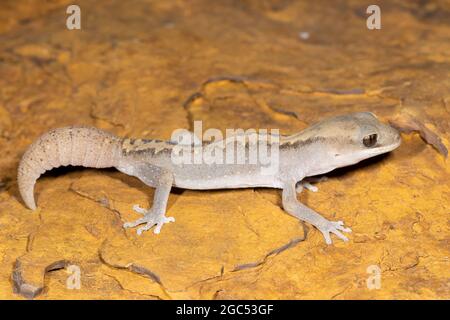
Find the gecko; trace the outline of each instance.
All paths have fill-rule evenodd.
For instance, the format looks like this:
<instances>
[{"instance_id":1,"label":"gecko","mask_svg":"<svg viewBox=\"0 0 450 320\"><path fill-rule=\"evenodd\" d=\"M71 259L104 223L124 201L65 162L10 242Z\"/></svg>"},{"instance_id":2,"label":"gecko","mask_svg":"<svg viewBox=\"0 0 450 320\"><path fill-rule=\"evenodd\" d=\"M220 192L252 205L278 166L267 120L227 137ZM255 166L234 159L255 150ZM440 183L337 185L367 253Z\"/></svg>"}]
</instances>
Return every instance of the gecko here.
<instances>
[{"instance_id":1,"label":"gecko","mask_svg":"<svg viewBox=\"0 0 450 320\"><path fill-rule=\"evenodd\" d=\"M135 204L132 209L143 216L135 221L124 223L123 228L137 228L138 235L154 227L154 233L159 234L164 224L175 221L175 219L166 215L167 203L172 187L195 190L250 188L262 187L280 189L283 209L292 216L315 227L323 234L326 244L332 244L331 234L344 241L348 241L346 234L352 231L341 221L331 221L299 201L297 195L304 187L316 192L315 187L307 183L307 178L325 174L337 168L352 165L364 160L396 149L401 144L401 137L396 129L382 122L371 112L358 112L328 118L292 135L280 135L272 141L257 133L257 140L267 141L268 150L278 150L278 168L272 172L263 174L261 170L263 164L259 161L252 163L175 163L172 157L175 150L181 147L190 156L207 151L204 147L214 147L217 153L225 152L223 148L234 141L222 141L222 149L217 147L219 141L196 141L195 137L187 143L171 140L141 139L123 138L93 127L77 126L58 128L45 133L29 146L23 155L18 168L18 183L19 191L26 206L33 210L37 209L34 198L34 185L41 174L53 168L70 165L97 168L115 167L118 171L138 178L146 185L155 189L152 205L147 210ZM251 139L243 139L244 151L248 151L251 146Z\"/></svg>"}]
</instances>

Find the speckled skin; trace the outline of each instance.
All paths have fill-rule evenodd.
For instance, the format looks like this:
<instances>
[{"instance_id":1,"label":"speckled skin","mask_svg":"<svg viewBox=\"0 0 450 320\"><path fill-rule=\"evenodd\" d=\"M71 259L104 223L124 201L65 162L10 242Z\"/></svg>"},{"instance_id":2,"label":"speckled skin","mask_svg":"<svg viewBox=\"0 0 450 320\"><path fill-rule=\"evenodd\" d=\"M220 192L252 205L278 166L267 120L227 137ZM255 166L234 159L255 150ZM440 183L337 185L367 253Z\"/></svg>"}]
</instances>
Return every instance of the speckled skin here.
<instances>
[{"instance_id":1,"label":"speckled skin","mask_svg":"<svg viewBox=\"0 0 450 320\"><path fill-rule=\"evenodd\" d=\"M134 210L145 216L133 222L124 224L125 228L145 224L136 230L138 234L155 226L154 232L159 233L163 224L175 220L165 215L167 202L172 186L189 189L210 189L233 188L266 187L282 189L282 198L283 208L290 214L313 225L321 231L325 238L326 243L331 244L331 232L346 242L348 238L341 232L351 232L350 228L345 228L342 221L334 222L326 219L297 200L296 184L307 177L325 173L395 149L400 145L400 135L395 129L378 121L372 113L364 112L350 114L327 119L291 136L280 136L276 139L267 143L268 152L279 150L278 165L277 170L268 174L261 171L261 167L267 167L258 160L255 164L178 164L174 162L172 156L179 144L169 141L130 139L123 139L95 128L75 127L60 128L46 133L30 146L20 162L18 176L19 189L26 205L31 209L35 209L33 190L37 178L46 170L63 165L78 165L98 168L115 167L120 171L138 178L149 186L156 188L153 204L149 211L134 205ZM191 157L196 153L206 154L219 141L213 143L193 146ZM369 146L365 144L369 136L375 139ZM246 151L253 146L248 142L243 144ZM310 189L315 188L307 183L301 184ZM225 156L225 149L216 149ZM223 144L229 146L231 142Z\"/></svg>"}]
</instances>

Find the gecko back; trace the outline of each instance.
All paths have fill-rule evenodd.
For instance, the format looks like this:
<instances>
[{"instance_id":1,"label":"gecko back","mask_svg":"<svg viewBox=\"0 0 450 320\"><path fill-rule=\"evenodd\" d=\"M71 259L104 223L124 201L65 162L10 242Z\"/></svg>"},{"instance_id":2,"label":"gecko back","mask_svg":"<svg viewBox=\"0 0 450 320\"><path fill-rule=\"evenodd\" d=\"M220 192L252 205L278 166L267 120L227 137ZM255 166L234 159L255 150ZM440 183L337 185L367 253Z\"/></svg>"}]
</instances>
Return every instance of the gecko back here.
<instances>
[{"instance_id":1,"label":"gecko back","mask_svg":"<svg viewBox=\"0 0 450 320\"><path fill-rule=\"evenodd\" d=\"M40 137L27 149L20 162L18 170L18 184L20 193L26 205L32 210L36 209L34 198L34 185L39 176L48 170L62 166L70 165L97 168L104 168L117 166L120 160L122 139L110 133L91 127L75 127L71 126L52 130L44 134Z\"/></svg>"}]
</instances>

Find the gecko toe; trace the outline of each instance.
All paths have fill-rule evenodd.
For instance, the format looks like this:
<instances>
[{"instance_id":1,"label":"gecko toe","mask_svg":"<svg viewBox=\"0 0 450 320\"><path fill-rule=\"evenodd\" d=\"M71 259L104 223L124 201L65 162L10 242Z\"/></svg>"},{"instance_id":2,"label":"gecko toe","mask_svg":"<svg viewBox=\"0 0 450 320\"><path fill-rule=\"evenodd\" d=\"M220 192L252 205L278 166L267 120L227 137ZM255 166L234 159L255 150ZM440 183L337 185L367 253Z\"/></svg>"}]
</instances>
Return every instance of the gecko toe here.
<instances>
[{"instance_id":1,"label":"gecko toe","mask_svg":"<svg viewBox=\"0 0 450 320\"><path fill-rule=\"evenodd\" d=\"M332 242L329 232L322 232L323 235L325 239L325 241L327 245L331 245L332 243Z\"/></svg>"},{"instance_id":2,"label":"gecko toe","mask_svg":"<svg viewBox=\"0 0 450 320\"><path fill-rule=\"evenodd\" d=\"M346 242L348 241L348 238L341 233L340 231L336 230L332 231L332 233L333 233L337 236L342 240Z\"/></svg>"},{"instance_id":3,"label":"gecko toe","mask_svg":"<svg viewBox=\"0 0 450 320\"><path fill-rule=\"evenodd\" d=\"M146 218L140 218L132 222L127 222L123 224L123 227L126 228L132 228L137 226L138 225L146 222L145 219Z\"/></svg>"},{"instance_id":4,"label":"gecko toe","mask_svg":"<svg viewBox=\"0 0 450 320\"><path fill-rule=\"evenodd\" d=\"M154 231L155 234L159 234L163 225L166 223L173 222L175 222L175 218L174 217L170 217L162 216L162 218L156 225Z\"/></svg>"},{"instance_id":5,"label":"gecko toe","mask_svg":"<svg viewBox=\"0 0 450 320\"><path fill-rule=\"evenodd\" d=\"M142 214L146 215L145 214L149 211L145 209L136 204L136 205L133 206L133 210L138 213Z\"/></svg>"},{"instance_id":6,"label":"gecko toe","mask_svg":"<svg viewBox=\"0 0 450 320\"><path fill-rule=\"evenodd\" d=\"M154 224L150 222L148 222L145 226L139 227L136 232L138 236L139 235L140 236L143 232L148 230L153 227Z\"/></svg>"}]
</instances>

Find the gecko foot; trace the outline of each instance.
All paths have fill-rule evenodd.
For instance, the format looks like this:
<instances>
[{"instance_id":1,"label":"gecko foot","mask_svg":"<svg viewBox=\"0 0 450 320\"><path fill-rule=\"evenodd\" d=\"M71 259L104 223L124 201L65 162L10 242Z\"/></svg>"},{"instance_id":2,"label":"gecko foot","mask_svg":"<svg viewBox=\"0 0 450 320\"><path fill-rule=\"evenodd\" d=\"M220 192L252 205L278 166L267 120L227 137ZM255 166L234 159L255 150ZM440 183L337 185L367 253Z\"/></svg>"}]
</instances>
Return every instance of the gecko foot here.
<instances>
[{"instance_id":1,"label":"gecko foot","mask_svg":"<svg viewBox=\"0 0 450 320\"><path fill-rule=\"evenodd\" d=\"M137 212L144 215L143 217L136 220L132 222L128 222L123 225L124 228L130 228L135 227L141 224L145 224L145 225L137 229L137 234L139 235L155 226L153 231L155 234L159 234L163 225L166 223L173 222L176 220L172 217L166 217L164 213L160 214L156 214L151 210L146 210L142 208L137 205L133 205L133 209Z\"/></svg>"},{"instance_id":2,"label":"gecko foot","mask_svg":"<svg viewBox=\"0 0 450 320\"><path fill-rule=\"evenodd\" d=\"M298 183L296 187L296 192L298 193L302 192L303 188L305 188L310 191L315 192L316 192L319 190L317 186L312 185L312 183L323 182L321 181L326 181L329 179L325 176L322 176L318 178L314 177L310 177L306 178Z\"/></svg>"},{"instance_id":3,"label":"gecko foot","mask_svg":"<svg viewBox=\"0 0 450 320\"><path fill-rule=\"evenodd\" d=\"M298 193L302 192L303 188L304 188L308 190L313 192L317 192L319 190L318 187L315 186L308 182L301 182L297 185L296 190L297 194Z\"/></svg>"},{"instance_id":4,"label":"gecko foot","mask_svg":"<svg viewBox=\"0 0 450 320\"><path fill-rule=\"evenodd\" d=\"M317 227L322 233L324 237L327 244L332 244L332 239L331 241L330 233L334 234L344 241L348 241L348 238L341 233L341 231L343 232L350 233L353 231L349 228L344 227L344 225L343 221L327 221L326 225Z\"/></svg>"}]
</instances>

